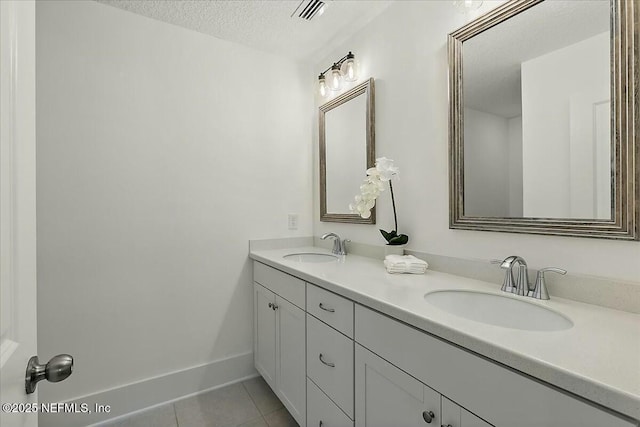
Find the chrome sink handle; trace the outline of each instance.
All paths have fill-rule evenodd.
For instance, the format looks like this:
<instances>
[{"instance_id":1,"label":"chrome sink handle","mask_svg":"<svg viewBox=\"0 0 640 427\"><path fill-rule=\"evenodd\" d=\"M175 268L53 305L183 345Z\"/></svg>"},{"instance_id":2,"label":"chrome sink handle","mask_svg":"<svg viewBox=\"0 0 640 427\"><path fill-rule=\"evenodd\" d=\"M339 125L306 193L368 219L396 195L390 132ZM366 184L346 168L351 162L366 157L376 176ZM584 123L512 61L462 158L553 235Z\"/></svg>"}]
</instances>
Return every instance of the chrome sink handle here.
<instances>
[{"instance_id":1,"label":"chrome sink handle","mask_svg":"<svg viewBox=\"0 0 640 427\"><path fill-rule=\"evenodd\" d=\"M544 273L548 271L564 275L568 272L566 270L554 267L548 267L542 269L538 271L535 284L535 287L531 297L537 299L546 300L550 299L546 286L545 278Z\"/></svg>"}]
</instances>

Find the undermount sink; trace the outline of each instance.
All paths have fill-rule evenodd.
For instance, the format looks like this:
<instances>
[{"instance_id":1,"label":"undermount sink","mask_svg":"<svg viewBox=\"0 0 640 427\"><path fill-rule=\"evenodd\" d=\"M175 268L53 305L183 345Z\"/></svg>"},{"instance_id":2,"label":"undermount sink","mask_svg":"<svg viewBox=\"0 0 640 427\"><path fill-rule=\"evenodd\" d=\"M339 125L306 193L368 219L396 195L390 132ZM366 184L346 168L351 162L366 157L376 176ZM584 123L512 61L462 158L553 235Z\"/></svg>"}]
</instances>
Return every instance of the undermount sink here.
<instances>
[{"instance_id":1,"label":"undermount sink","mask_svg":"<svg viewBox=\"0 0 640 427\"><path fill-rule=\"evenodd\" d=\"M513 297L475 291L461 290L445 290L428 293L424 296L426 301L440 309L461 317L483 323L508 328L533 331L556 331L568 329L573 326L573 322L563 315L547 308Z\"/></svg>"},{"instance_id":2,"label":"undermount sink","mask_svg":"<svg viewBox=\"0 0 640 427\"><path fill-rule=\"evenodd\" d=\"M325 253L294 253L283 256L284 259L297 262L316 263L324 263L329 262L336 261L340 258L336 255Z\"/></svg>"}]
</instances>

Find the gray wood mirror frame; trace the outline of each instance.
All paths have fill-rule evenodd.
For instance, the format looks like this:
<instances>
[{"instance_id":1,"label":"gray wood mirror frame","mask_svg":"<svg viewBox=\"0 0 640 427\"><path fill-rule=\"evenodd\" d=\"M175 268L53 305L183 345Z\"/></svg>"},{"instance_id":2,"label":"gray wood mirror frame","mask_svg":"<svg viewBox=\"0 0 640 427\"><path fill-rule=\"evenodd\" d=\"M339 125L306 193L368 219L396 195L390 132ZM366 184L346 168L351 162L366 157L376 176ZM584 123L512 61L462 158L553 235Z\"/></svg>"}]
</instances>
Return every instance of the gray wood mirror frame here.
<instances>
[{"instance_id":1,"label":"gray wood mirror frame","mask_svg":"<svg viewBox=\"0 0 640 427\"><path fill-rule=\"evenodd\" d=\"M639 240L640 207L639 120L639 53L640 1L614 0L602 2L511 0L455 31L448 36L449 85L450 228L459 229L631 240ZM582 88L567 89L590 74L599 81ZM515 92L497 85L497 81L516 88ZM565 139L549 133L556 127ZM555 35L566 38L556 44Z\"/></svg>"},{"instance_id":2,"label":"gray wood mirror frame","mask_svg":"<svg viewBox=\"0 0 640 427\"><path fill-rule=\"evenodd\" d=\"M349 212L349 205L360 191L360 186L366 176L366 170L375 165L375 151L374 80L371 78L319 107L319 143L320 175L320 221L332 222L375 224L375 206L371 211L371 216L365 219Z\"/></svg>"}]
</instances>

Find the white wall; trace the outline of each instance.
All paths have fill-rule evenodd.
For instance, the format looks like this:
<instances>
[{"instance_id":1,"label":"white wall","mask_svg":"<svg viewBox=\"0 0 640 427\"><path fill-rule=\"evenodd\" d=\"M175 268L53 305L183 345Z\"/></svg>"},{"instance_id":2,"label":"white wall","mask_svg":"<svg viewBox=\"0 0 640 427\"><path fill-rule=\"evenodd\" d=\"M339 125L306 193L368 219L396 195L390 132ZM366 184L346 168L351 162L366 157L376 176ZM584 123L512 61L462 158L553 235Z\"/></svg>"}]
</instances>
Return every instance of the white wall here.
<instances>
[{"instance_id":1,"label":"white wall","mask_svg":"<svg viewBox=\"0 0 640 427\"><path fill-rule=\"evenodd\" d=\"M326 58L319 58L309 79L351 49L361 63L361 80L370 76L376 78L376 154L394 159L401 170L401 181L394 184L400 231L410 235L409 248L438 254L479 259L501 258L513 254L522 255L533 267L556 266L566 268L570 273L595 275L640 282L640 243L597 239L544 236L459 230L449 230L448 225L448 150L447 129L448 125L447 62L446 35L474 17L460 14L449 1L398 1L350 39L339 45ZM360 243L384 244L377 228L390 229L394 226L388 191L379 198L377 225L324 223L319 221L317 202L317 161L316 157L314 212L316 236L331 230ZM478 14L495 6L496 2L485 2Z\"/></svg>"},{"instance_id":2,"label":"white wall","mask_svg":"<svg viewBox=\"0 0 640 427\"><path fill-rule=\"evenodd\" d=\"M313 92L307 77L314 73L294 62L90 1L50 1L37 4L37 127L38 301L39 353L42 360L65 351L76 358L75 375L55 386L39 386L41 401L60 401L252 351L252 277L248 254L248 239L312 234L310 128ZM300 213L299 231L287 231L288 212Z\"/></svg>"},{"instance_id":3,"label":"white wall","mask_svg":"<svg viewBox=\"0 0 640 427\"><path fill-rule=\"evenodd\" d=\"M509 217L523 217L523 173L522 169L523 165L522 127L522 116L517 116L507 120L508 134L508 171L509 213Z\"/></svg>"},{"instance_id":4,"label":"white wall","mask_svg":"<svg viewBox=\"0 0 640 427\"><path fill-rule=\"evenodd\" d=\"M509 149L510 145L508 119L497 115L465 107L464 114L464 179L465 197L464 215L476 217L502 217L509 216L509 171Z\"/></svg>"},{"instance_id":5,"label":"white wall","mask_svg":"<svg viewBox=\"0 0 640 427\"><path fill-rule=\"evenodd\" d=\"M522 74L523 158L523 199L525 216L565 218L596 218L593 202L595 190L593 174L593 139L571 131L579 120L578 129L591 129L595 127L593 112L594 103L608 102L610 96L609 73L609 33L605 32L596 36L521 63ZM576 118L575 109L583 109L585 113ZM604 146L609 147L610 140L606 140ZM608 124L610 118L606 117L603 123ZM608 179L608 173L601 179Z\"/></svg>"}]
</instances>

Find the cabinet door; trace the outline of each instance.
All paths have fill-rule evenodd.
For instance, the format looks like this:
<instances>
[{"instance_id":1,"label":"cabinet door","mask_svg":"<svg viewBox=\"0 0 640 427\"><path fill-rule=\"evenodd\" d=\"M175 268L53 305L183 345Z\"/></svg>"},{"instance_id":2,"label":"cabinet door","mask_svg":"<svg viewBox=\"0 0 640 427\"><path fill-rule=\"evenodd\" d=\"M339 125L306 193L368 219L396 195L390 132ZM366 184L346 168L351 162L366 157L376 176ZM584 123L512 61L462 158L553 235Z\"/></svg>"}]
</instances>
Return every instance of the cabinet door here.
<instances>
[{"instance_id":1,"label":"cabinet door","mask_svg":"<svg viewBox=\"0 0 640 427\"><path fill-rule=\"evenodd\" d=\"M277 326L276 330L277 338L276 369L276 393L299 425L303 427L306 423L306 410L305 337L305 312L286 300L276 295L277 316L276 320Z\"/></svg>"},{"instance_id":2,"label":"cabinet door","mask_svg":"<svg viewBox=\"0 0 640 427\"><path fill-rule=\"evenodd\" d=\"M272 308L275 301L275 294L257 283L254 283L254 363L256 368L270 386L275 390L276 386L276 311Z\"/></svg>"},{"instance_id":3,"label":"cabinet door","mask_svg":"<svg viewBox=\"0 0 640 427\"><path fill-rule=\"evenodd\" d=\"M443 396L442 399L442 427L492 427L492 425L486 422L458 405L450 400Z\"/></svg>"},{"instance_id":4,"label":"cabinet door","mask_svg":"<svg viewBox=\"0 0 640 427\"><path fill-rule=\"evenodd\" d=\"M356 427L412 427L426 425L440 426L440 395L414 378L357 344L356 345L355 363L356 391Z\"/></svg>"}]
</instances>

